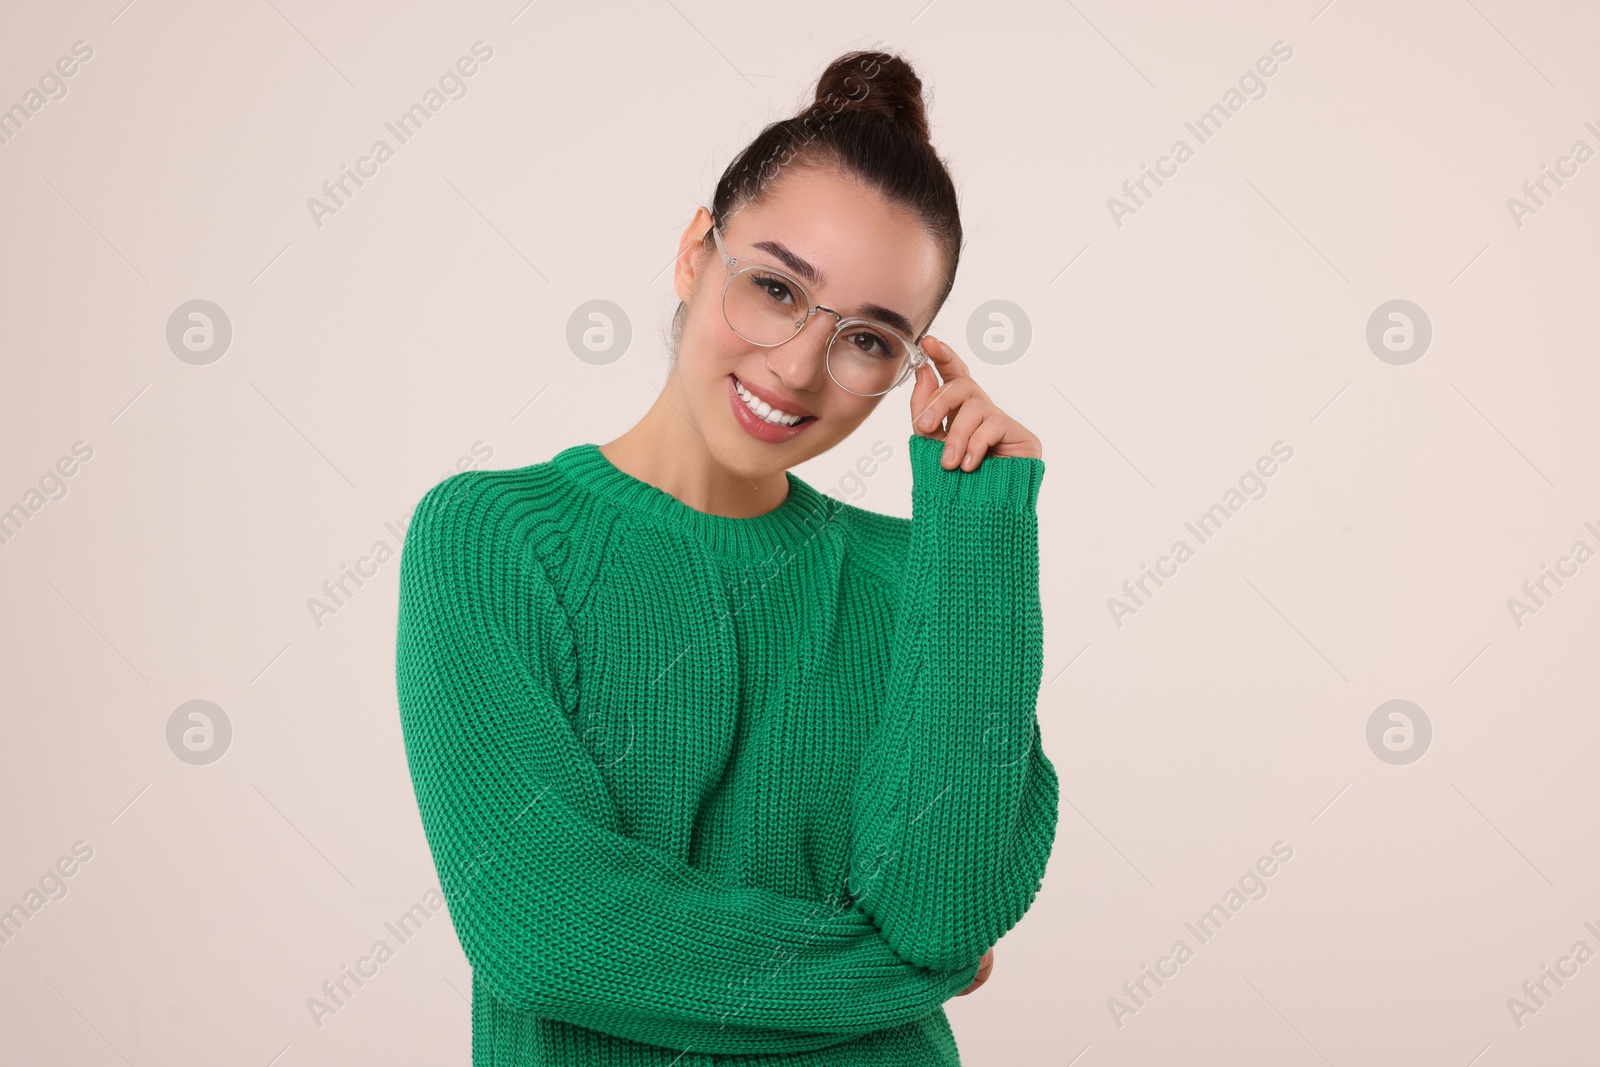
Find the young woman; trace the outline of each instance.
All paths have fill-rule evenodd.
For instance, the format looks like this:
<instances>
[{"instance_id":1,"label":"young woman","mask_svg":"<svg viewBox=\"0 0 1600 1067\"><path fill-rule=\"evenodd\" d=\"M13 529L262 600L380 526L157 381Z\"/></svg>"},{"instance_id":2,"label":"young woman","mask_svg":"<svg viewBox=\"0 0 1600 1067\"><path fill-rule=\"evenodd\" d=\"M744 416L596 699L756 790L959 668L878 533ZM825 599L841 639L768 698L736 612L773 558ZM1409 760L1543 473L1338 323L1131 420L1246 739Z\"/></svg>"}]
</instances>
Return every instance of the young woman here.
<instances>
[{"instance_id":1,"label":"young woman","mask_svg":"<svg viewBox=\"0 0 1600 1067\"><path fill-rule=\"evenodd\" d=\"M902 58L871 51L841 56L822 75L813 108L767 128L732 164L680 240L670 375L658 399L635 427L603 446L581 443L531 467L456 474L427 491L412 516L401 563L397 682L404 739L423 824L454 925L473 970L473 1064L939 1067L960 1063L942 1002L982 984L996 943L1032 905L1054 843L1057 775L1040 747L1035 705L1042 666L1035 503L1043 469L1040 441L991 402L954 351L927 333L953 284L962 236L954 185L929 141L919 79ZM910 380L912 520L832 501L787 470L846 439L888 394Z\"/></svg>"}]
</instances>

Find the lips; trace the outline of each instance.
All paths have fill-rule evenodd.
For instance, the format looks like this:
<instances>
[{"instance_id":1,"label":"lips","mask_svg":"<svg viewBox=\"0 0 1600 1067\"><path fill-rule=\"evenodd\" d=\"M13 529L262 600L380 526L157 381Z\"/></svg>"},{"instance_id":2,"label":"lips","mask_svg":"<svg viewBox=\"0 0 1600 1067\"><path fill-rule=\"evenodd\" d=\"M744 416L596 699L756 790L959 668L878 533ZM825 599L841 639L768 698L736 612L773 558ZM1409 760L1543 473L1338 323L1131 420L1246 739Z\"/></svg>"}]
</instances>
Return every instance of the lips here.
<instances>
[{"instance_id":1,"label":"lips","mask_svg":"<svg viewBox=\"0 0 1600 1067\"><path fill-rule=\"evenodd\" d=\"M726 389L735 422L749 435L766 443L781 443L791 440L817 420L815 416L805 413L798 422L791 425L771 422L759 415L740 394L741 389L759 401L764 401L770 412L773 408L768 394L751 388L730 373L726 378ZM781 403L775 408L791 415L802 415L802 412L783 407Z\"/></svg>"},{"instance_id":2,"label":"lips","mask_svg":"<svg viewBox=\"0 0 1600 1067\"><path fill-rule=\"evenodd\" d=\"M736 389L759 416L765 418L774 411L785 417L782 421L791 422L795 416L803 419L816 417L797 403L775 395L760 387L740 379L735 375L731 375L736 383ZM768 411L758 410L764 404Z\"/></svg>"}]
</instances>

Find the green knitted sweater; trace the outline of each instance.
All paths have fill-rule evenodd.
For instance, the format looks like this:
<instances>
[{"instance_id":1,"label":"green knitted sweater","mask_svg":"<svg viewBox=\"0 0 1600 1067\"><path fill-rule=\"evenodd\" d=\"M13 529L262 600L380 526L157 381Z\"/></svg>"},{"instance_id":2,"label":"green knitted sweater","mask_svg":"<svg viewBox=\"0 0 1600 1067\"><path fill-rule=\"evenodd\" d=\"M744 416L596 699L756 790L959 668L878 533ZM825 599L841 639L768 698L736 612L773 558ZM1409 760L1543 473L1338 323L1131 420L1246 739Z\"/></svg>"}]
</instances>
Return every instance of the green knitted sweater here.
<instances>
[{"instance_id":1,"label":"green knitted sweater","mask_svg":"<svg viewBox=\"0 0 1600 1067\"><path fill-rule=\"evenodd\" d=\"M783 504L751 519L707 515L617 468L591 443L568 448L542 464L452 475L423 495L409 523L400 570L397 688L404 742L423 826L456 933L471 965L473 1066L942 1067L960 1062L943 1004L973 981L981 955L1018 922L1037 896L1057 823L1058 779L1041 746L1035 707L1043 662L1035 505L1043 461L989 457L972 473L940 467L941 441L910 437L912 519L861 510L823 495L790 472Z\"/></svg>"}]
</instances>

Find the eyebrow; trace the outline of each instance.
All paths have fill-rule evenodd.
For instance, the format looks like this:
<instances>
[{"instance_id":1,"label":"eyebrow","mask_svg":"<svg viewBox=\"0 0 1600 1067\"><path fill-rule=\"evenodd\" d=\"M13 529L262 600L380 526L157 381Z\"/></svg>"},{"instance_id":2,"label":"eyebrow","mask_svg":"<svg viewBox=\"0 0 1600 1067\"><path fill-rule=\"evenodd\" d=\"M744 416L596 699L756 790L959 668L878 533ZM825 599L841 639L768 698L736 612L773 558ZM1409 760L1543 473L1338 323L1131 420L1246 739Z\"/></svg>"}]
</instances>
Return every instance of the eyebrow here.
<instances>
[{"instance_id":1,"label":"eyebrow","mask_svg":"<svg viewBox=\"0 0 1600 1067\"><path fill-rule=\"evenodd\" d=\"M754 247L761 249L778 258L791 270L818 289L826 287L825 277L812 264L794 253L780 242L765 240L755 242ZM861 304L860 315L881 321L914 339L917 335L914 325L902 314L875 304Z\"/></svg>"}]
</instances>

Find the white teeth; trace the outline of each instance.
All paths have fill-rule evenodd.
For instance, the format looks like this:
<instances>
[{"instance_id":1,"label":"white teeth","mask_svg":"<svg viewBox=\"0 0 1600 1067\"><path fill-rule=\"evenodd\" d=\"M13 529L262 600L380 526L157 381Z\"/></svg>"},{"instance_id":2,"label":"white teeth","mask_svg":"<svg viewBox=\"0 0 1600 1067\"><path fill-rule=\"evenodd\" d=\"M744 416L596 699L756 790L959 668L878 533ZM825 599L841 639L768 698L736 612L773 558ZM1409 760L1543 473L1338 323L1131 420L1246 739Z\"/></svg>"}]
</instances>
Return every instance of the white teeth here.
<instances>
[{"instance_id":1,"label":"white teeth","mask_svg":"<svg viewBox=\"0 0 1600 1067\"><path fill-rule=\"evenodd\" d=\"M788 414L772 407L767 403L755 397L738 379L734 378L737 393L752 412L765 421L777 425L793 426L802 421L803 416Z\"/></svg>"}]
</instances>

